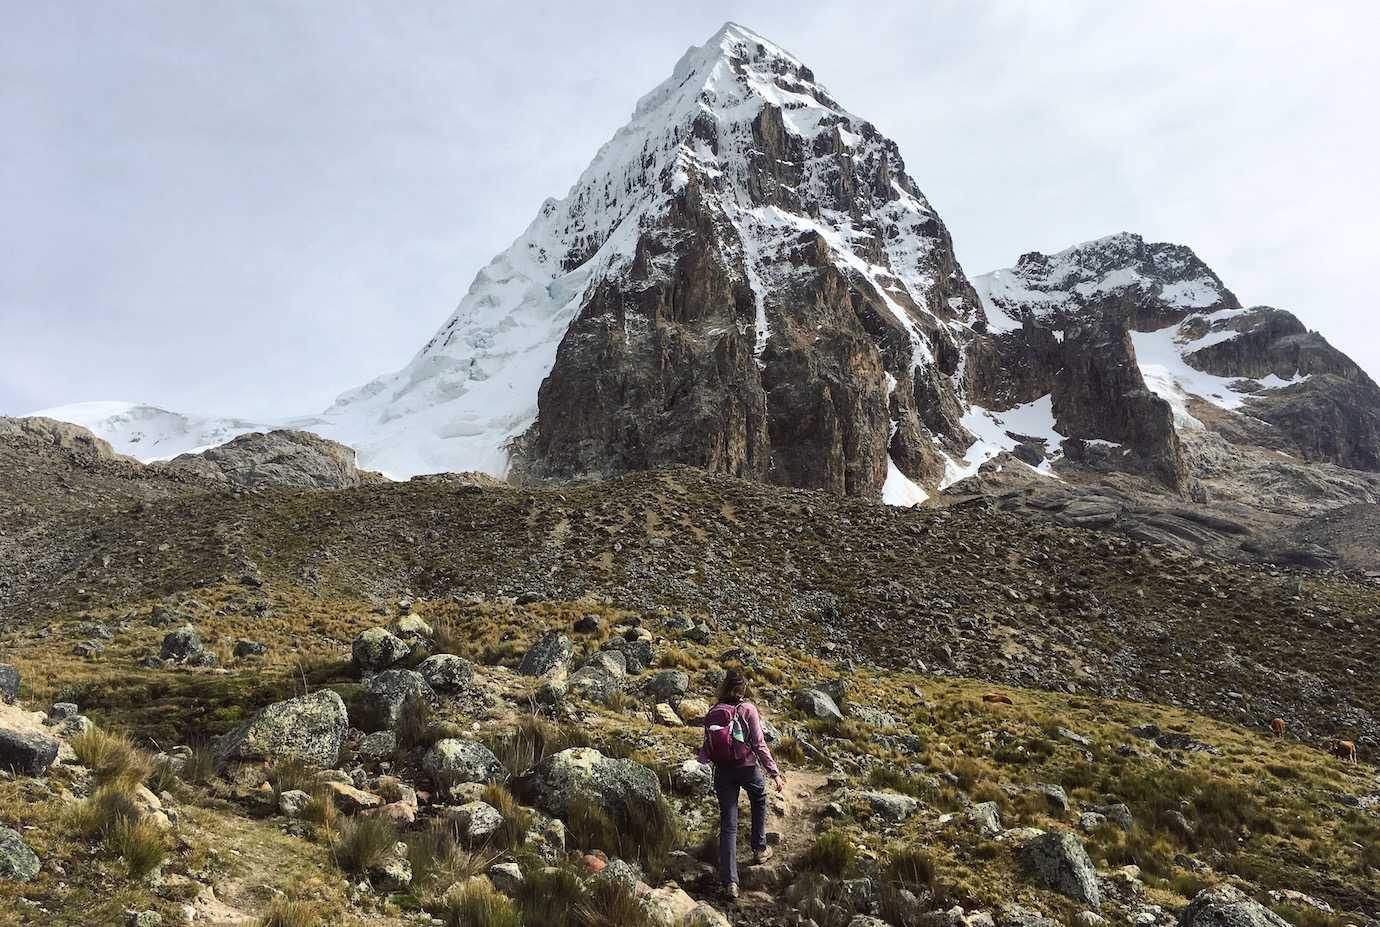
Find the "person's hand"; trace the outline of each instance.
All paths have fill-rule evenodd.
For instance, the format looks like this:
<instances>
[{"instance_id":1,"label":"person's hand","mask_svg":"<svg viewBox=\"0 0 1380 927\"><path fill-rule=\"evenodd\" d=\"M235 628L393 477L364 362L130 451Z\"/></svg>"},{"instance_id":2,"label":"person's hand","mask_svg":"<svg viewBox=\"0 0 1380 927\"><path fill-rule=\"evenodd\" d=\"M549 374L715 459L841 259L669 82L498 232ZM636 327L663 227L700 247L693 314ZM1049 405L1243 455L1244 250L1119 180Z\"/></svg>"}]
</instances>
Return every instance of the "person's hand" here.
<instances>
[{"instance_id":1,"label":"person's hand","mask_svg":"<svg viewBox=\"0 0 1380 927\"><path fill-rule=\"evenodd\" d=\"M773 782L777 792L784 792L785 778L781 773L773 777Z\"/></svg>"}]
</instances>

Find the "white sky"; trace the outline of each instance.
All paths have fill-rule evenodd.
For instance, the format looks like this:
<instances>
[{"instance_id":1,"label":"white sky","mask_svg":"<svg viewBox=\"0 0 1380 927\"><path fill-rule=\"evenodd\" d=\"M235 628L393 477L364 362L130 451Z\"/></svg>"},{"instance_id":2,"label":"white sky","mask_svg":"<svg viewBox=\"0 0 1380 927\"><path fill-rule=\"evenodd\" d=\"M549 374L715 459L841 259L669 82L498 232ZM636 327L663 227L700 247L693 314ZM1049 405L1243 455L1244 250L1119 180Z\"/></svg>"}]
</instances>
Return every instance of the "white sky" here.
<instances>
[{"instance_id":1,"label":"white sky","mask_svg":"<svg viewBox=\"0 0 1380 927\"><path fill-rule=\"evenodd\" d=\"M898 142L912 174L952 230L959 257L970 275L1011 264L1026 250L1050 251L1123 229L1192 246L1244 301L1290 308L1375 374L1380 374L1377 296L1380 199L1380 5L1369 2L1075 2L663 3L265 2L0 2L0 414L90 399L140 400L180 411L267 417L321 410L337 393L404 364L452 310L478 269L523 230L547 195L562 195L643 94L662 80L688 45L701 43L727 18L759 31L803 58L843 104Z\"/></svg>"}]
</instances>

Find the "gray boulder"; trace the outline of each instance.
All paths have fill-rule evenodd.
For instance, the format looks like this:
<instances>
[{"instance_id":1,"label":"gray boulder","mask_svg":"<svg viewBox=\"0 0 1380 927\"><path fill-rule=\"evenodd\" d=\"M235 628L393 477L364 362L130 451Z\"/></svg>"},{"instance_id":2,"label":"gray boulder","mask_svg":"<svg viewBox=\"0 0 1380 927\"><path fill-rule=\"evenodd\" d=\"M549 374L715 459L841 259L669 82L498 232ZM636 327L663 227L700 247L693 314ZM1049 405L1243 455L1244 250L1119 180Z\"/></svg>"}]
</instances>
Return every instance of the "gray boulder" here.
<instances>
[{"instance_id":1,"label":"gray boulder","mask_svg":"<svg viewBox=\"0 0 1380 927\"><path fill-rule=\"evenodd\" d=\"M183 454L169 461L151 464L151 468L192 473L204 479L234 486L253 487L277 486L304 489L334 489L349 488L382 479L378 474L357 469L354 449L308 432L289 430L274 430L266 433L253 432L241 435L224 444L196 454Z\"/></svg>"},{"instance_id":2,"label":"gray boulder","mask_svg":"<svg viewBox=\"0 0 1380 927\"><path fill-rule=\"evenodd\" d=\"M37 876L40 868L40 861L35 853L26 845L18 832L8 827L0 826L0 880L9 881L26 882Z\"/></svg>"},{"instance_id":3,"label":"gray boulder","mask_svg":"<svg viewBox=\"0 0 1380 927\"><path fill-rule=\"evenodd\" d=\"M967 816L970 821L975 824L980 832L989 835L995 835L1001 832L1000 811L998 804L992 800L973 804L967 811Z\"/></svg>"},{"instance_id":4,"label":"gray boulder","mask_svg":"<svg viewBox=\"0 0 1380 927\"><path fill-rule=\"evenodd\" d=\"M611 638L602 645L601 650L608 651L616 651L623 654L627 672L636 675L646 670L653 662L655 658L654 650L650 640L645 638L630 639L620 636Z\"/></svg>"},{"instance_id":5,"label":"gray boulder","mask_svg":"<svg viewBox=\"0 0 1380 927\"><path fill-rule=\"evenodd\" d=\"M1100 908L1101 898L1095 870L1081 842L1075 835L1065 832L1049 832L1031 839L1020 847L1020 860L1035 883L1085 903L1094 909Z\"/></svg>"},{"instance_id":6,"label":"gray boulder","mask_svg":"<svg viewBox=\"0 0 1380 927\"><path fill-rule=\"evenodd\" d=\"M411 651L410 646L387 630L380 627L368 628L356 636L352 643L352 656L355 664L361 671L379 671L392 666L407 657Z\"/></svg>"},{"instance_id":7,"label":"gray boulder","mask_svg":"<svg viewBox=\"0 0 1380 927\"><path fill-rule=\"evenodd\" d=\"M557 817L566 818L573 803L580 799L592 801L618 825L625 826L631 822L646 820L657 813L661 794L656 774L634 761L607 757L594 748L569 748L546 758L514 782L514 790L524 802Z\"/></svg>"},{"instance_id":8,"label":"gray boulder","mask_svg":"<svg viewBox=\"0 0 1380 927\"><path fill-rule=\"evenodd\" d=\"M427 658L418 666L418 670L427 683L437 692L450 693L462 690L469 685L473 677L473 666L469 661L452 654L438 654Z\"/></svg>"},{"instance_id":9,"label":"gray boulder","mask_svg":"<svg viewBox=\"0 0 1380 927\"><path fill-rule=\"evenodd\" d=\"M660 702L675 703L682 699L688 694L690 683L688 675L684 671L668 669L656 672L647 681L644 685L645 692L655 701Z\"/></svg>"},{"instance_id":10,"label":"gray boulder","mask_svg":"<svg viewBox=\"0 0 1380 927\"><path fill-rule=\"evenodd\" d=\"M204 649L202 640L195 626L189 623L167 633L162 642L160 654L161 659L183 663L192 661L202 653Z\"/></svg>"},{"instance_id":11,"label":"gray boulder","mask_svg":"<svg viewBox=\"0 0 1380 927\"><path fill-rule=\"evenodd\" d=\"M379 673L366 680L354 705L354 724L361 730L369 732L395 729L402 718L409 700L425 705L435 704L436 696L421 674L415 671L403 669L391 669Z\"/></svg>"},{"instance_id":12,"label":"gray boulder","mask_svg":"<svg viewBox=\"0 0 1380 927\"><path fill-rule=\"evenodd\" d=\"M519 674L527 676L546 678L562 678L568 673L573 654L573 646L569 636L557 631L548 631L535 642L524 656L519 666Z\"/></svg>"},{"instance_id":13,"label":"gray boulder","mask_svg":"<svg viewBox=\"0 0 1380 927\"><path fill-rule=\"evenodd\" d=\"M1116 803L1092 807L1087 810L1101 815L1114 823L1123 830L1128 831L1132 830L1134 826L1134 817L1128 806L1123 803Z\"/></svg>"},{"instance_id":14,"label":"gray boulder","mask_svg":"<svg viewBox=\"0 0 1380 927\"><path fill-rule=\"evenodd\" d=\"M267 653L269 647L264 643L246 639L240 639L236 641L233 650L233 655L238 659L243 659L256 656L261 656Z\"/></svg>"},{"instance_id":15,"label":"gray boulder","mask_svg":"<svg viewBox=\"0 0 1380 927\"><path fill-rule=\"evenodd\" d=\"M1182 914L1179 921L1180 927L1287 927L1287 922L1277 914L1250 898L1237 888L1226 884L1219 884L1202 890L1192 900Z\"/></svg>"},{"instance_id":16,"label":"gray boulder","mask_svg":"<svg viewBox=\"0 0 1380 927\"><path fill-rule=\"evenodd\" d=\"M7 703L12 703L17 699L20 683L20 674L15 666L8 664L0 664L0 701Z\"/></svg>"},{"instance_id":17,"label":"gray boulder","mask_svg":"<svg viewBox=\"0 0 1380 927\"><path fill-rule=\"evenodd\" d=\"M1062 812L1067 812L1070 806L1066 791L1060 785L1047 783L1035 783L1030 789L1045 797L1052 809Z\"/></svg>"},{"instance_id":18,"label":"gray boulder","mask_svg":"<svg viewBox=\"0 0 1380 927\"><path fill-rule=\"evenodd\" d=\"M42 776L57 758L59 744L57 740L42 734L10 730L0 730L0 768L28 776Z\"/></svg>"},{"instance_id":19,"label":"gray boulder","mask_svg":"<svg viewBox=\"0 0 1380 927\"><path fill-rule=\"evenodd\" d=\"M481 743L453 738L447 738L436 742L424 755L422 765L439 789L446 790L463 783L507 782L508 772L492 752Z\"/></svg>"},{"instance_id":20,"label":"gray boulder","mask_svg":"<svg viewBox=\"0 0 1380 927\"><path fill-rule=\"evenodd\" d=\"M467 802L452 810L450 815L455 831L467 846L481 846L493 836L503 824L503 818L500 812L488 803L476 800Z\"/></svg>"},{"instance_id":21,"label":"gray boulder","mask_svg":"<svg viewBox=\"0 0 1380 927\"><path fill-rule=\"evenodd\" d=\"M878 816L891 823L897 823L906 819L918 812L921 803L915 798L895 792L883 791L862 792L862 797Z\"/></svg>"},{"instance_id":22,"label":"gray boulder","mask_svg":"<svg viewBox=\"0 0 1380 927\"><path fill-rule=\"evenodd\" d=\"M569 677L566 687L569 695L602 704L607 703L615 693L622 691L622 680L599 666L584 666Z\"/></svg>"},{"instance_id":23,"label":"gray boulder","mask_svg":"<svg viewBox=\"0 0 1380 927\"><path fill-rule=\"evenodd\" d=\"M227 758L272 760L295 758L316 766L329 767L335 763L348 725L346 706L338 693L331 690L320 691L269 705L243 726L227 735L220 741L219 752Z\"/></svg>"},{"instance_id":24,"label":"gray boulder","mask_svg":"<svg viewBox=\"0 0 1380 927\"><path fill-rule=\"evenodd\" d=\"M588 668L595 668L600 669L615 677L624 677L627 673L627 664L625 654L620 651L605 651L601 650L592 655L582 664L581 669Z\"/></svg>"},{"instance_id":25,"label":"gray boulder","mask_svg":"<svg viewBox=\"0 0 1380 927\"><path fill-rule=\"evenodd\" d=\"M793 703L796 708L804 712L812 718L822 720L839 721L843 719L842 713L831 696L820 689L807 687L797 690L793 696Z\"/></svg>"}]
</instances>

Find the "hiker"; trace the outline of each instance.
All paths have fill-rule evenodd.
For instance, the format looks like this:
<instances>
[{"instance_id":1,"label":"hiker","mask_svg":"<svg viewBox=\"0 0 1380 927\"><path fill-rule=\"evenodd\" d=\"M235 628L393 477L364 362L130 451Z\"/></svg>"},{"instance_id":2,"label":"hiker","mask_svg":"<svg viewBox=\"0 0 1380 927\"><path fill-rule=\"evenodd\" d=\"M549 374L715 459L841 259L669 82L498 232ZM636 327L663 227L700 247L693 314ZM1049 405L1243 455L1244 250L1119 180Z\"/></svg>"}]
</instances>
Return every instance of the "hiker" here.
<instances>
[{"instance_id":1,"label":"hiker","mask_svg":"<svg viewBox=\"0 0 1380 927\"><path fill-rule=\"evenodd\" d=\"M700 762L713 764L713 780L720 811L719 840L719 877L729 898L738 898L737 838L739 789L747 790L751 811L751 841L754 864L760 864L774 855L765 840L767 794L763 771L770 776L778 793L784 790L785 779L766 744L759 710L749 699L747 678L739 669L729 669L719 689L718 702L706 715L704 744L698 754Z\"/></svg>"}]
</instances>

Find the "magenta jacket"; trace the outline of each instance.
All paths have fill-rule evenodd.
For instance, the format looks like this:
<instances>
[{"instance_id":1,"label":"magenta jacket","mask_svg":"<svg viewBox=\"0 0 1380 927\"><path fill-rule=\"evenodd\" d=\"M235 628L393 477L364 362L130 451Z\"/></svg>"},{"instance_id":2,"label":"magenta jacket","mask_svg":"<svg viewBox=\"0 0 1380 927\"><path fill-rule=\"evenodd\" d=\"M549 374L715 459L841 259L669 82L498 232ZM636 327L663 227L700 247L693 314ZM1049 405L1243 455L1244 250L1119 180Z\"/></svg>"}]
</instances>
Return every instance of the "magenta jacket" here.
<instances>
[{"instance_id":1,"label":"magenta jacket","mask_svg":"<svg viewBox=\"0 0 1380 927\"><path fill-rule=\"evenodd\" d=\"M744 701L738 704L736 710L743 721L747 737L746 743L750 746L752 752L744 759L734 764L724 764L737 768L756 766L760 764L771 777L781 776L781 772L770 752L765 740L761 718L758 709L753 703ZM697 759L702 763L711 763L710 759L702 746L698 752Z\"/></svg>"}]
</instances>

